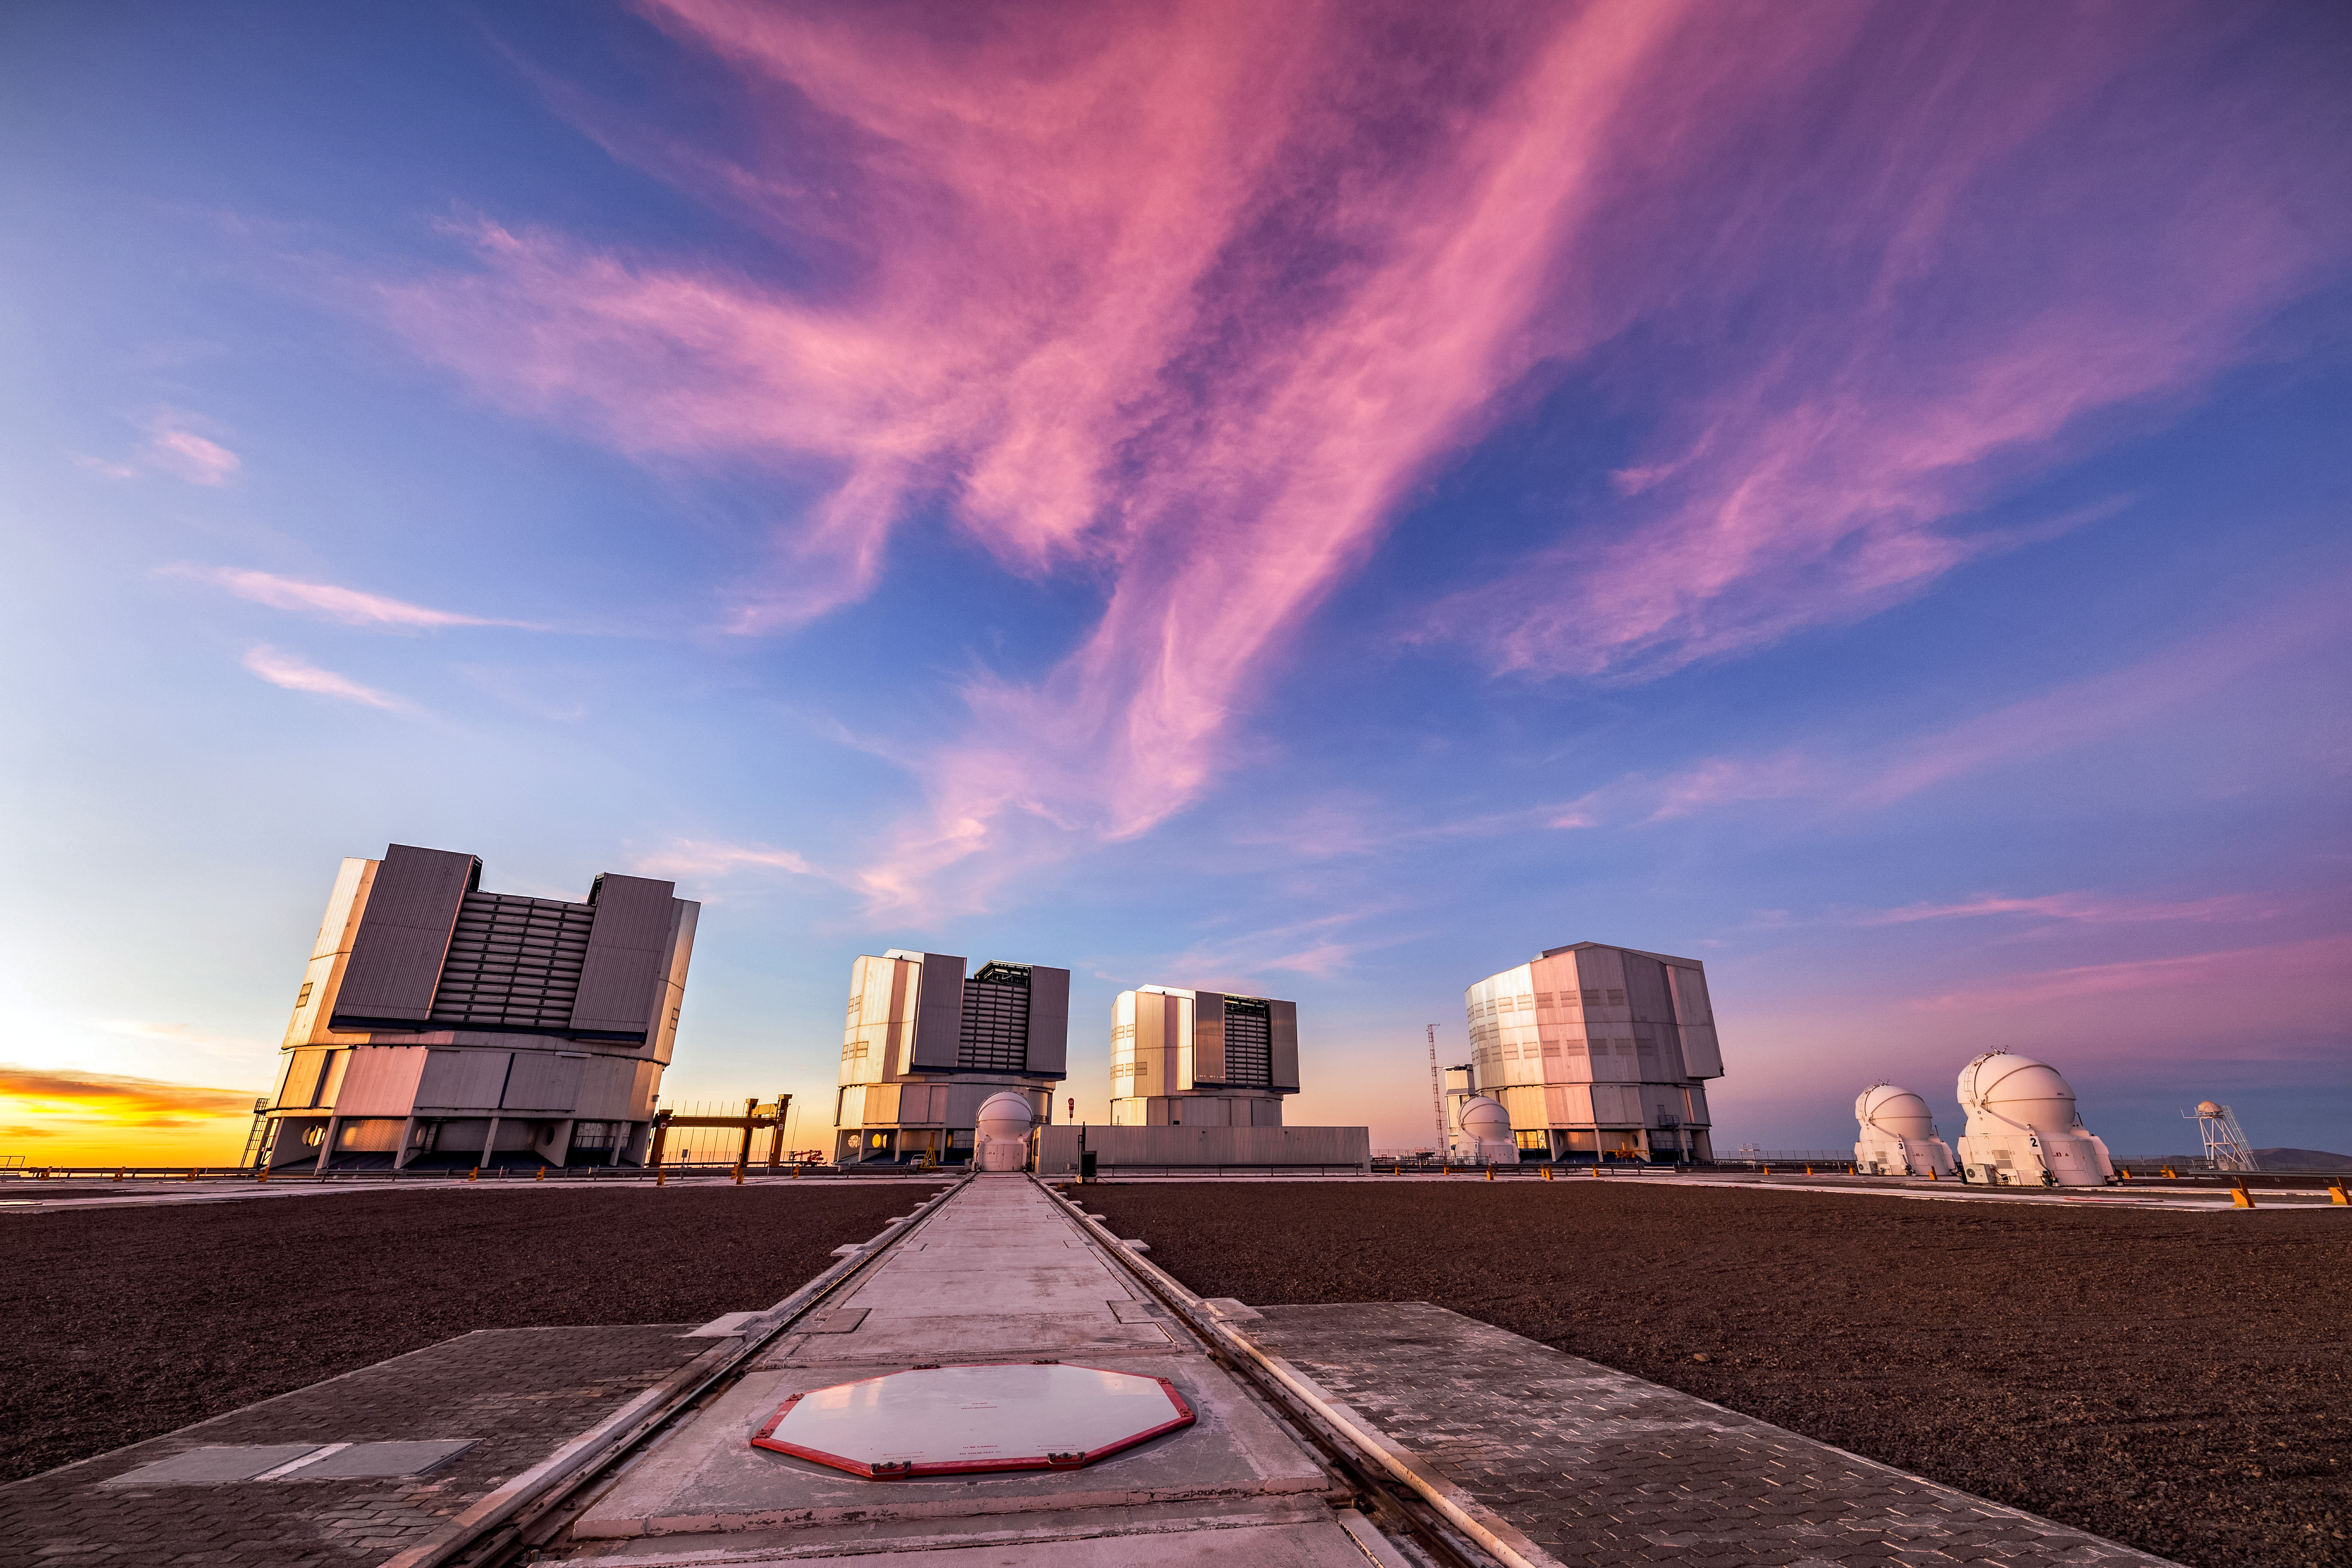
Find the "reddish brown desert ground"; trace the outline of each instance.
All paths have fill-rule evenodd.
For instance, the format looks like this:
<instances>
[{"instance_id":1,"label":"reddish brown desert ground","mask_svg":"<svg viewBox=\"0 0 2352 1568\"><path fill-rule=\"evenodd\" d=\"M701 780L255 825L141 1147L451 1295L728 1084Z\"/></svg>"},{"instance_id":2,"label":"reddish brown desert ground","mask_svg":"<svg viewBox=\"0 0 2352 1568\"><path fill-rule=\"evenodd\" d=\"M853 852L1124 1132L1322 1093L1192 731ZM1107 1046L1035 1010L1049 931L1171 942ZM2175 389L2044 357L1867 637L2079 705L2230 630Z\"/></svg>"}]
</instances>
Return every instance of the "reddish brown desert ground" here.
<instances>
[{"instance_id":1,"label":"reddish brown desert ground","mask_svg":"<svg viewBox=\"0 0 2352 1568\"><path fill-rule=\"evenodd\" d=\"M1086 1189L1087 1202L1195 1291L1262 1304L1423 1300L1947 1483L2202 1568L2352 1563L2351 1215L2324 1212L2119 1212L1643 1185L1633 1181L1441 1183L1402 1177L1385 1183L1103 1184Z\"/></svg>"},{"instance_id":2,"label":"reddish brown desert ground","mask_svg":"<svg viewBox=\"0 0 2352 1568\"><path fill-rule=\"evenodd\" d=\"M16 1479L177 1428L300 1386L476 1330L560 1325L690 1323L771 1305L832 1263L832 1248L868 1238L938 1187L915 1182L885 1185L719 1186L576 1193L469 1188L271 1198L196 1205L0 1214L0 1480Z\"/></svg>"}]
</instances>

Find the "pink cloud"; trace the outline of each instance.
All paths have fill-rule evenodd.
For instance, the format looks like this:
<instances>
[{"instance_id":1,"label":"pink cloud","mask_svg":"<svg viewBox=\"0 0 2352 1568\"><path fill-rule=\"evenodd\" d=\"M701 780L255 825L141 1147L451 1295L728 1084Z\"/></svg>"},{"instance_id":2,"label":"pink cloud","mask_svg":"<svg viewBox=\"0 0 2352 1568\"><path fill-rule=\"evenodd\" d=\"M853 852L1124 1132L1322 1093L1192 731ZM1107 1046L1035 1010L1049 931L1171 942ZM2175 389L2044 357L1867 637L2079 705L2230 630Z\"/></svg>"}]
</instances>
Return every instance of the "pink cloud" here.
<instances>
[{"instance_id":1,"label":"pink cloud","mask_svg":"<svg viewBox=\"0 0 2352 1568\"><path fill-rule=\"evenodd\" d=\"M759 846L679 838L638 858L633 868L640 873L677 878L720 878L742 869L782 871L794 875L824 878L828 875L796 852Z\"/></svg>"},{"instance_id":2,"label":"pink cloud","mask_svg":"<svg viewBox=\"0 0 2352 1568\"><path fill-rule=\"evenodd\" d=\"M1745 359L1713 354L1710 394L1664 424L1659 458L1612 474L1621 494L1643 499L1512 564L1499 580L1438 604L1420 635L1475 645L1498 670L1633 679L1766 645L1807 627L1851 621L1921 593L1957 566L2121 510L2120 499L2021 531L1969 522L1969 515L2088 441L2092 417L2178 398L2258 350L2249 340L2281 307L2326 280L2352 249L2341 203L2315 216L2315 193L2352 174L2310 113L2316 101L2256 79L2214 87L2183 29L2175 50L2143 49L2111 26L2122 15L2079 8L2017 30L1974 26L1902 110L1864 89L1811 157L1813 175L1755 193L1727 218L1718 274L1723 310L1754 304L1762 272L1738 247L1765 243L1772 202L1813 202L1824 185L1844 192L1805 289L1769 294L1787 323ZM2121 147L2111 126L2120 115L2196 129ZM1706 292L1710 285L1675 272L1675 288Z\"/></svg>"},{"instance_id":3,"label":"pink cloud","mask_svg":"<svg viewBox=\"0 0 2352 1568\"><path fill-rule=\"evenodd\" d=\"M423 606L387 597L330 584L310 583L252 570L182 565L163 569L172 574L214 584L240 597L277 608L307 611L349 625L394 629L421 629L457 626L520 626L524 623L489 619Z\"/></svg>"},{"instance_id":4,"label":"pink cloud","mask_svg":"<svg viewBox=\"0 0 2352 1568\"><path fill-rule=\"evenodd\" d=\"M194 428L212 423L195 416L167 409L143 420L149 436L129 462L118 462L78 453L70 455L74 463L111 479L127 479L146 472L163 472L195 485L215 487L226 484L243 466L239 456Z\"/></svg>"},{"instance_id":5,"label":"pink cloud","mask_svg":"<svg viewBox=\"0 0 2352 1568\"><path fill-rule=\"evenodd\" d=\"M395 711L406 711L413 706L404 700L361 684L337 673L315 666L299 657L262 645L252 648L242 660L245 668L264 680L279 687Z\"/></svg>"},{"instance_id":6,"label":"pink cloud","mask_svg":"<svg viewBox=\"0 0 2352 1568\"><path fill-rule=\"evenodd\" d=\"M192 431L166 423L155 427L146 448L149 463L196 485L214 486L225 484L243 465L236 454Z\"/></svg>"},{"instance_id":7,"label":"pink cloud","mask_svg":"<svg viewBox=\"0 0 2352 1568\"><path fill-rule=\"evenodd\" d=\"M1909 1005L1926 1011L1993 1013L2074 1000L2126 994L2164 1005L2177 1005L2181 993L2191 993L2233 1029L2242 1029L2255 993L2264 983L2287 987L2279 995L2309 1022L2341 1029L2341 1002L2352 999L2352 936L2330 935L2284 943L2026 973L2004 977L1996 984L1914 999Z\"/></svg>"},{"instance_id":8,"label":"pink cloud","mask_svg":"<svg viewBox=\"0 0 2352 1568\"><path fill-rule=\"evenodd\" d=\"M1805 800L1835 811L1881 808L1930 788L1998 767L2067 750L2135 727L2164 712L2212 697L2258 674L2344 642L2343 604L2352 584L2336 578L2309 584L2241 619L2206 629L2147 658L1929 731L1867 749L1830 742L1785 747L1765 754L1713 757L1664 775L1627 774L1569 802L1492 820L1496 829L1532 824L1571 829L1660 821L1748 803Z\"/></svg>"},{"instance_id":9,"label":"pink cloud","mask_svg":"<svg viewBox=\"0 0 2352 1568\"><path fill-rule=\"evenodd\" d=\"M2271 911L2263 903L2240 894L2189 900L2124 900L2080 890L2032 897L2006 897L1990 893L1949 904L1919 903L1855 918L1854 924L1888 925L1940 920L2020 916L2098 924L2258 918Z\"/></svg>"},{"instance_id":10,"label":"pink cloud","mask_svg":"<svg viewBox=\"0 0 2352 1568\"><path fill-rule=\"evenodd\" d=\"M867 593L901 516L933 500L1011 570L1082 572L1105 584L1101 619L1059 666L1036 682L972 681L968 731L918 763L929 801L856 877L878 913L972 907L1013 871L1084 841L1133 837L1198 799L1228 763L1236 716L1433 468L1488 427L1521 390L1651 314L1706 332L1758 299L1790 298L1789 333L1752 363L1725 362L1663 437L1665 454L1619 475L1640 524L1537 559L1445 611L1505 668L1601 671L1663 668L1887 604L1999 542L1950 531L2003 464L2024 464L2088 412L2180 389L2214 370L2342 237L2321 218L2283 227L2277 137L2252 121L2085 161L2073 155L2085 105L2129 84L2154 114L2210 37L2113 12L2061 12L2011 27L1956 19L1897 69L1853 9L1741 11L1649 0L1370 17L1355 9L1194 0L1154 7L1003 6L929 28L890 8L656 0L650 14L746 80L754 150L732 158L609 121L596 134L814 258L790 286L733 267L601 250L564 236L479 219L457 226L473 266L375 289L383 319L488 399L567 425L645 460L768 468L815 497L774 535L769 569L732 595L739 630L794 626ZM1740 790L1800 788L1798 758L1777 776L1677 780L1656 809L1671 814ZM2122 189L2118 221L2052 243L2052 214ZM1784 189L1753 177L1759 146L1803 172ZM2004 220L1981 227L1989 183Z\"/></svg>"}]
</instances>

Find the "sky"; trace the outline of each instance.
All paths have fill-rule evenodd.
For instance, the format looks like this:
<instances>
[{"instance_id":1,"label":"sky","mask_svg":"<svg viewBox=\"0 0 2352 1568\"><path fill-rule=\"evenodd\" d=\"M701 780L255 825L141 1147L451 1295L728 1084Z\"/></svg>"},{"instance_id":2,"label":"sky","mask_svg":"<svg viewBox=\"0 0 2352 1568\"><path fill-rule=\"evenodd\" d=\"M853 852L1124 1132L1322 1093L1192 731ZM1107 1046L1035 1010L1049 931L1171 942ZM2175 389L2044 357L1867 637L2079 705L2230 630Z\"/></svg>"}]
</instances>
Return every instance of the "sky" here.
<instances>
[{"instance_id":1,"label":"sky","mask_svg":"<svg viewBox=\"0 0 2352 1568\"><path fill-rule=\"evenodd\" d=\"M578 900L603 870L671 878L703 910L667 1103L788 1093L823 1128L851 958L899 946L1069 967L1076 1114L1107 1120L1111 999L1139 983L1296 998L1305 1079L1288 1121L1370 1125L1375 1148L1428 1142L1430 1051L1465 1060L1464 987L1550 947L1592 939L1705 962L1727 1068L1711 1092L1718 1148L1850 1145L1854 1095L1883 1079L1923 1092L1956 1136L1958 1068L1994 1047L2050 1059L2118 1154L2193 1148L2185 1105L2228 1101L2257 1145L2352 1150L2352 14L2330 5L1391 4L433 4L376 7L25 0L0 13L0 515L6 526L0 1149L37 1163L235 1160L340 860L402 842L478 854L488 889Z\"/></svg>"}]
</instances>

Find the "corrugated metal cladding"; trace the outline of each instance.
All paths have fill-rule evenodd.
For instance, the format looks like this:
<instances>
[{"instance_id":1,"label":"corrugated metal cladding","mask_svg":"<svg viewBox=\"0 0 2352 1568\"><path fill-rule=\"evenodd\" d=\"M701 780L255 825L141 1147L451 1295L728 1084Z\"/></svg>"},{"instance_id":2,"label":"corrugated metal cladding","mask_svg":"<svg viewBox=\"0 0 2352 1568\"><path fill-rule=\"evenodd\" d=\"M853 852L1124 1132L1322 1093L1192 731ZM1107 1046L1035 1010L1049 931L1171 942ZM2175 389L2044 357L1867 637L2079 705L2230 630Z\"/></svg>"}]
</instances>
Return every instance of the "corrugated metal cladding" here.
<instances>
[{"instance_id":1,"label":"corrugated metal cladding","mask_svg":"<svg viewBox=\"0 0 2352 1568\"><path fill-rule=\"evenodd\" d=\"M429 1016L433 1024L554 1033L571 1028L582 969L597 910L592 905L474 891L464 896Z\"/></svg>"},{"instance_id":2,"label":"corrugated metal cladding","mask_svg":"<svg viewBox=\"0 0 2352 1568\"><path fill-rule=\"evenodd\" d=\"M1083 1130L1086 1149L1097 1154L1098 1166L1191 1166L1369 1165L1369 1128L1358 1127L1089 1127ZM1040 1129L1037 1164L1040 1174L1060 1174L1077 1167L1081 1129L1060 1123Z\"/></svg>"},{"instance_id":3,"label":"corrugated metal cladding","mask_svg":"<svg viewBox=\"0 0 2352 1568\"><path fill-rule=\"evenodd\" d=\"M1031 973L1024 966L991 962L963 983L957 1067L977 1070L1023 1072L1027 1064L1031 999Z\"/></svg>"},{"instance_id":4,"label":"corrugated metal cladding","mask_svg":"<svg viewBox=\"0 0 2352 1568\"><path fill-rule=\"evenodd\" d=\"M479 860L469 855L392 844L374 875L333 1010L354 1019L423 1020L428 1016L442 962L464 896L478 883Z\"/></svg>"},{"instance_id":5,"label":"corrugated metal cladding","mask_svg":"<svg viewBox=\"0 0 2352 1568\"><path fill-rule=\"evenodd\" d=\"M598 876L591 899L595 917L570 1026L579 1031L642 1036L653 1026L656 988L662 977L662 962L678 921L671 881L607 873Z\"/></svg>"},{"instance_id":6,"label":"corrugated metal cladding","mask_svg":"<svg viewBox=\"0 0 2352 1568\"><path fill-rule=\"evenodd\" d=\"M1224 1083L1233 1088L1272 1088L1272 1029L1269 1004L1260 1000L1228 996L1224 1000Z\"/></svg>"}]
</instances>

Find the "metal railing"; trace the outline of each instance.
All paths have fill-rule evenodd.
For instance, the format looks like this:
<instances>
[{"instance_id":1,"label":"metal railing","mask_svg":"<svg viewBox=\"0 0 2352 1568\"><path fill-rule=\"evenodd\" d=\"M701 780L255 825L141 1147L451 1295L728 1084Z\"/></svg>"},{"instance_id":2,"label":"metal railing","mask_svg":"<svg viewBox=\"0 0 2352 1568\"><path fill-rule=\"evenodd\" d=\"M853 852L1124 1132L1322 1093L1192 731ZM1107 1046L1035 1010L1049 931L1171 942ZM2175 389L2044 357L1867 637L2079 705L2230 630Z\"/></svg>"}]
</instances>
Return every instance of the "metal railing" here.
<instances>
[{"instance_id":1,"label":"metal railing","mask_svg":"<svg viewBox=\"0 0 2352 1568\"><path fill-rule=\"evenodd\" d=\"M0 1178L12 1185L47 1182L232 1182L252 1184L321 1183L407 1184L460 1180L590 1184L694 1178L730 1179L740 1167L735 1162L666 1163L659 1167L590 1165L512 1165L313 1171L307 1163L263 1172L238 1166L136 1166L132 1165L0 1167ZM937 1176L961 1173L898 1165L783 1164L772 1170L757 1161L743 1169L747 1177L761 1180L846 1176Z\"/></svg>"}]
</instances>

